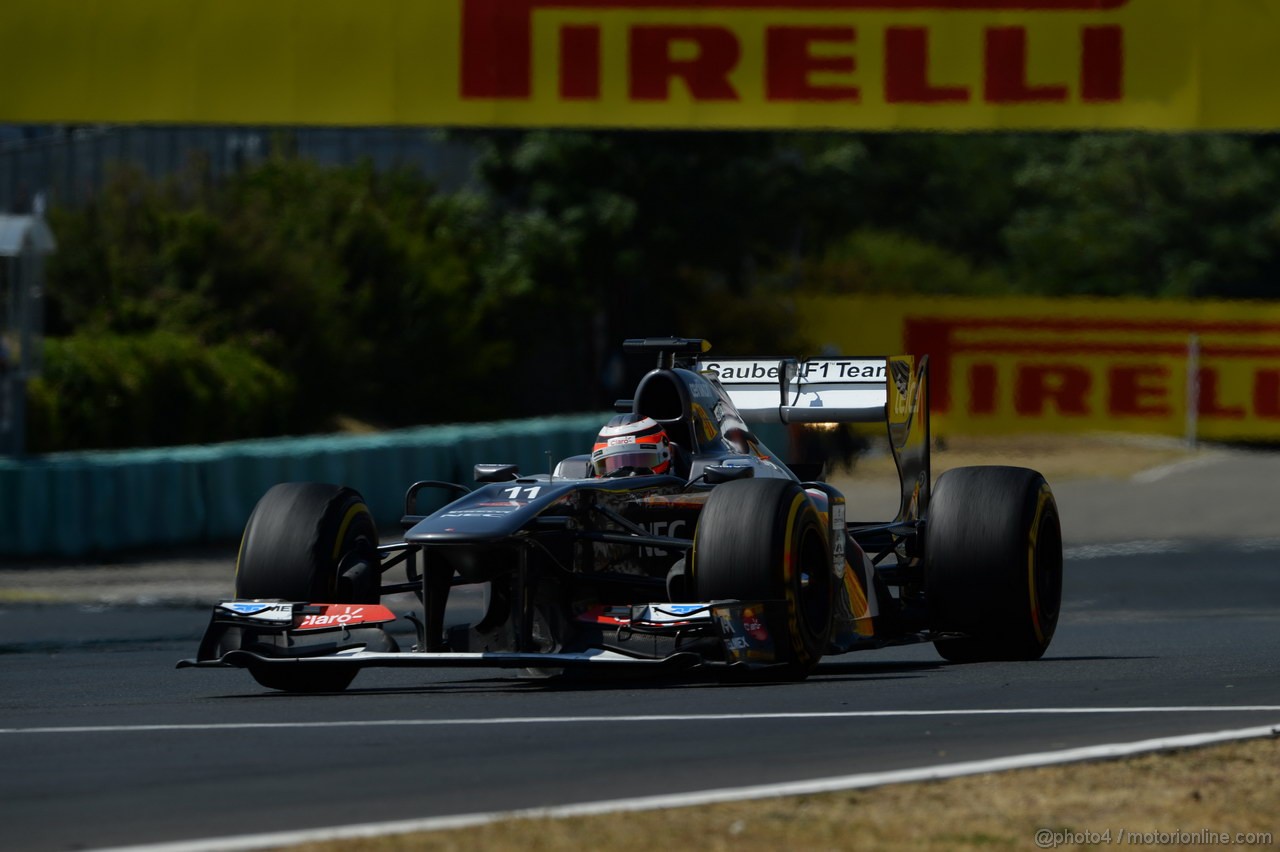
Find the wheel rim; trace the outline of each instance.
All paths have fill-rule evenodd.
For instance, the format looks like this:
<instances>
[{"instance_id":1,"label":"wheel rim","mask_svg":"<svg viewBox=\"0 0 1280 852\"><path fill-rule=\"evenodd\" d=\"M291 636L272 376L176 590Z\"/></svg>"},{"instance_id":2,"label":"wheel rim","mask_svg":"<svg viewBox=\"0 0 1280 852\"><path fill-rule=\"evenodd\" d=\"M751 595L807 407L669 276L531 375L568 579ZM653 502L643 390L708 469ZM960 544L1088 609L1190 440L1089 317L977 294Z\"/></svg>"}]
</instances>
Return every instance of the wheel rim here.
<instances>
[{"instance_id":1,"label":"wheel rim","mask_svg":"<svg viewBox=\"0 0 1280 852\"><path fill-rule=\"evenodd\" d=\"M827 550L824 538L815 524L805 526L800 543L796 588L798 606L803 616L803 622L811 633L817 635L821 634L830 618L829 610L831 597L832 575L827 562Z\"/></svg>"}]
</instances>

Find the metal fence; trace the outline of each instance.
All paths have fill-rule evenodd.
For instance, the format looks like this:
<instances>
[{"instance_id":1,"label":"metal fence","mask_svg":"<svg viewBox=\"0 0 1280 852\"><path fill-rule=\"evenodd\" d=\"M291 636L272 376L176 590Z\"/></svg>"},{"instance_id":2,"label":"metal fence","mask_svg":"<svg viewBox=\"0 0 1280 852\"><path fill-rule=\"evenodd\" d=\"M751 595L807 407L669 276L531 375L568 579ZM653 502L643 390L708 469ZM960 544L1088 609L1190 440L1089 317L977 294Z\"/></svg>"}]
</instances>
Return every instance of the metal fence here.
<instances>
[{"instance_id":1,"label":"metal fence","mask_svg":"<svg viewBox=\"0 0 1280 852\"><path fill-rule=\"evenodd\" d=\"M0 127L0 212L41 212L46 205L79 206L99 192L115 168L123 164L138 168L154 178L179 172L198 158L205 160L210 177L217 180L267 158L274 151L287 150L324 165L348 165L367 159L380 171L403 166L419 170L446 191L459 189L470 181L475 155L470 146L445 138L441 130L421 128L329 128L106 126L76 126Z\"/></svg>"}]
</instances>

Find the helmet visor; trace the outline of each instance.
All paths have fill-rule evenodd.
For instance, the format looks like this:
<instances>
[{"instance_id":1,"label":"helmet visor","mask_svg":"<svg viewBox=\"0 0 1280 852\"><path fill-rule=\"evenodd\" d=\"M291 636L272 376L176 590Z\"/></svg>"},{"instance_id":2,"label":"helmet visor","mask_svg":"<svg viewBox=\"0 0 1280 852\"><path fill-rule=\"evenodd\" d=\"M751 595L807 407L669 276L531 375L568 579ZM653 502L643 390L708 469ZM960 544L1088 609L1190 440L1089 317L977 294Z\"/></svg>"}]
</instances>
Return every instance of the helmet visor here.
<instances>
[{"instance_id":1,"label":"helmet visor","mask_svg":"<svg viewBox=\"0 0 1280 852\"><path fill-rule=\"evenodd\" d=\"M628 468L653 469L660 464L661 454L655 449L642 449L635 447L629 447L626 451L607 455L593 461L593 465L597 476L604 476Z\"/></svg>"}]
</instances>

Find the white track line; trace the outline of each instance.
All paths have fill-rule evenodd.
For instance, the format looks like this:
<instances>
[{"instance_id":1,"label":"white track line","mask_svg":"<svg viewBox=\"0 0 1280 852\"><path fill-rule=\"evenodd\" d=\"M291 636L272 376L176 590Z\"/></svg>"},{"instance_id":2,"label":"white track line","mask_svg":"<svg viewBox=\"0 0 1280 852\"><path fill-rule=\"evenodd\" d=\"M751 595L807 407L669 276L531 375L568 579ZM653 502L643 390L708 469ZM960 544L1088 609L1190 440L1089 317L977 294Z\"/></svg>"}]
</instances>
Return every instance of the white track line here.
<instances>
[{"instance_id":1,"label":"white track line","mask_svg":"<svg viewBox=\"0 0 1280 852\"><path fill-rule=\"evenodd\" d=\"M1121 758L1156 751L1187 748L1244 739L1280 736L1280 725L1266 726L1102 745L892 771L868 773L777 784L720 789L502 812L481 813L239 836L115 848L99 852L223 852L345 840L468 827L512 819L551 818L596 815L693 806L794 795L808 795L892 784L945 779L977 774L1093 760Z\"/></svg>"},{"instance_id":2,"label":"white track line","mask_svg":"<svg viewBox=\"0 0 1280 852\"><path fill-rule=\"evenodd\" d=\"M1140 540L1076 545L1064 548L1064 558L1070 561L1149 555L1158 555L1187 553L1206 546L1206 541L1190 539L1163 539L1159 540ZM1263 553L1280 549L1280 537L1258 537L1232 540L1228 542L1213 541L1213 547L1219 552L1242 553Z\"/></svg>"},{"instance_id":3,"label":"white track line","mask_svg":"<svg viewBox=\"0 0 1280 852\"><path fill-rule=\"evenodd\" d=\"M1180 460L1136 473L1131 477L1131 481L1138 484L1152 484L1162 480L1172 475L1211 464L1222 459L1223 455L1216 453L1207 453L1202 455Z\"/></svg>"},{"instance_id":4,"label":"white track line","mask_svg":"<svg viewBox=\"0 0 1280 852\"><path fill-rule=\"evenodd\" d=\"M1265 712L1280 713L1280 705L1201 705L1192 706L960 709L934 710L886 710L806 712L588 716L376 720L356 720L313 722L272 722L78 726L11 728L0 728L0 735L80 733L149 733L173 731L210 731L284 729L411 727L512 725L617 724L717 721L796 720L855 718L899 718L912 717L1008 715L1070 715L1093 714Z\"/></svg>"}]
</instances>

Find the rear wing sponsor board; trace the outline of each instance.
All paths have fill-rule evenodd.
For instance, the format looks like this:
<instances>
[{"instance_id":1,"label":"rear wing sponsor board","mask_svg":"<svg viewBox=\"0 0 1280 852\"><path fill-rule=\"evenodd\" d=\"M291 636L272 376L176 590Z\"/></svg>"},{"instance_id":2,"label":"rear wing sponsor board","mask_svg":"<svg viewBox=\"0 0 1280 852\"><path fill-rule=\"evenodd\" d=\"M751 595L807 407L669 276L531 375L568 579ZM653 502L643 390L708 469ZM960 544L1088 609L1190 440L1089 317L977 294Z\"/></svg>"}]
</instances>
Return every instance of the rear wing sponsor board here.
<instances>
[{"instance_id":1,"label":"rear wing sponsor board","mask_svg":"<svg viewBox=\"0 0 1280 852\"><path fill-rule=\"evenodd\" d=\"M744 419L750 422L815 423L830 422L884 422L887 418L889 359L872 357L821 357L806 360L750 358L707 358L697 362L697 369L717 378Z\"/></svg>"}]
</instances>

